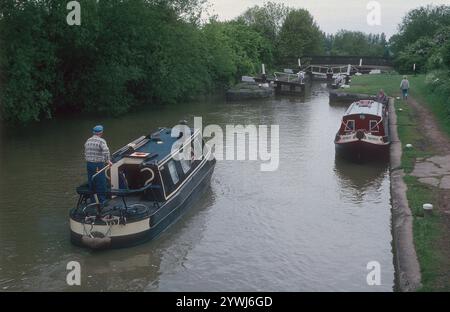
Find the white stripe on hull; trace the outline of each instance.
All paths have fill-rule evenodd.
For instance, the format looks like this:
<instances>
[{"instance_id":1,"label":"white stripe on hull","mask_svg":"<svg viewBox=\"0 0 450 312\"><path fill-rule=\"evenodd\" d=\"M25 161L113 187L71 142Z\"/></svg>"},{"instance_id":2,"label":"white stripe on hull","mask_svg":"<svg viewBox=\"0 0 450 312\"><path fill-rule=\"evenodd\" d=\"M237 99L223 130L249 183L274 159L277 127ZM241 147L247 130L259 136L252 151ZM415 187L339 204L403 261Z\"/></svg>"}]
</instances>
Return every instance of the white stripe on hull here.
<instances>
[{"instance_id":1,"label":"white stripe on hull","mask_svg":"<svg viewBox=\"0 0 450 312\"><path fill-rule=\"evenodd\" d=\"M134 222L125 224L117 224L109 226L107 225L98 225L84 224L80 222L75 221L70 217L70 227L73 232L82 235L88 235L92 232L99 232L107 236L112 237L116 237L129 235L136 234L146 231L150 229L149 222L149 218Z\"/></svg>"},{"instance_id":2,"label":"white stripe on hull","mask_svg":"<svg viewBox=\"0 0 450 312\"><path fill-rule=\"evenodd\" d=\"M356 134L344 135L339 135L339 139L337 142L335 139L335 143L344 145L350 143L362 142L374 145L385 146L383 145L387 145L391 144L389 142L385 142L383 141L383 137L369 134L365 133L365 137L360 140L357 138Z\"/></svg>"}]
</instances>

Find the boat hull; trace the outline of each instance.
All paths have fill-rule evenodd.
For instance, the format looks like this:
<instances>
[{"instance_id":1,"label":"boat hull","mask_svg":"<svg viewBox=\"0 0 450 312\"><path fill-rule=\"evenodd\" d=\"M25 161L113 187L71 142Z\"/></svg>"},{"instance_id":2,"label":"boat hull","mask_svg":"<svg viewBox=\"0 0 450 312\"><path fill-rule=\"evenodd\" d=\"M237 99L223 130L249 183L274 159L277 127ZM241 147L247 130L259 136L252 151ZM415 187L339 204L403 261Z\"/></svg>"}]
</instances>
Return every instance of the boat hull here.
<instances>
[{"instance_id":1,"label":"boat hull","mask_svg":"<svg viewBox=\"0 0 450 312\"><path fill-rule=\"evenodd\" d=\"M119 224L107 225L102 222L92 224L87 224L71 215L70 219L71 237L71 242L75 245L92 249L98 249L121 248L129 247L144 243L155 238L159 235L172 224L176 222L201 196L210 184L211 177L214 170L215 160L206 161L204 166L169 200L161 205L159 209L149 216L144 216L140 219L124 224ZM86 228L91 233L102 233L101 237L92 237L86 233Z\"/></svg>"},{"instance_id":2,"label":"boat hull","mask_svg":"<svg viewBox=\"0 0 450 312\"><path fill-rule=\"evenodd\" d=\"M342 157L354 160L361 160L365 159L370 160L376 159L379 160L383 160L388 159L389 155L389 143L383 144L375 144L361 140L356 141L343 143L335 143L336 154Z\"/></svg>"}]
</instances>

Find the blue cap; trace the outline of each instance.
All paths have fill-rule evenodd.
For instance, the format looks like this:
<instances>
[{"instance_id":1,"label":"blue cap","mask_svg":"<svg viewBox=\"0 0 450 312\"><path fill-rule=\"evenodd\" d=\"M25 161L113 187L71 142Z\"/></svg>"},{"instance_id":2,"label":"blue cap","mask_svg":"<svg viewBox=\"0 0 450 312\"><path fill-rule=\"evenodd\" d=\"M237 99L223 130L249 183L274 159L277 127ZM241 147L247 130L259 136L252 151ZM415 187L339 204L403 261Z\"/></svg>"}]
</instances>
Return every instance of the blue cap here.
<instances>
[{"instance_id":1,"label":"blue cap","mask_svg":"<svg viewBox=\"0 0 450 312\"><path fill-rule=\"evenodd\" d=\"M98 125L93 128L93 133L99 133L103 132L103 127L102 125Z\"/></svg>"}]
</instances>

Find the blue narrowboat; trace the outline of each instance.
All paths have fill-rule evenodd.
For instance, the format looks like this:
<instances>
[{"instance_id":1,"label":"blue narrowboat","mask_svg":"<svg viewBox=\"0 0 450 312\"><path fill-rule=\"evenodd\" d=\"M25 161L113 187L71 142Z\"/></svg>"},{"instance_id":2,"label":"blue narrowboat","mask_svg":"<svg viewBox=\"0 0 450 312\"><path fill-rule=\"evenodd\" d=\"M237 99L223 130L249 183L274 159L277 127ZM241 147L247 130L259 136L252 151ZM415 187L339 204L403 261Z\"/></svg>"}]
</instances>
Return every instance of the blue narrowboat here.
<instances>
[{"instance_id":1,"label":"blue narrowboat","mask_svg":"<svg viewBox=\"0 0 450 312\"><path fill-rule=\"evenodd\" d=\"M76 245L95 249L118 248L136 245L152 239L177 220L198 199L208 186L215 166L215 160L210 149L201 137L200 131L184 131L189 132L182 141L183 131L174 137L172 128L161 128L156 132L147 136L143 136L126 145L112 155L113 164L105 169L105 174L109 181L110 187L107 193L107 201L102 204L98 202L95 190L90 190L87 183L77 187L79 197L77 205L70 212L70 223L71 241ZM176 142L182 142L175 150L173 147Z\"/></svg>"}]
</instances>

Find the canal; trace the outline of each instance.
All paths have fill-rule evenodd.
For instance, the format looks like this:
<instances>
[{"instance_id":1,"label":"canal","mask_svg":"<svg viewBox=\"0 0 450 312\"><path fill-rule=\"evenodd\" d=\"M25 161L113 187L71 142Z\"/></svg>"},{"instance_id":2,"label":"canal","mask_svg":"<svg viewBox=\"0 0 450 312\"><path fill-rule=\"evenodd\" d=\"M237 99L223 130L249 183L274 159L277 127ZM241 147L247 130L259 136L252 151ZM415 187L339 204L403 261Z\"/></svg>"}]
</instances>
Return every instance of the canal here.
<instances>
[{"instance_id":1,"label":"canal","mask_svg":"<svg viewBox=\"0 0 450 312\"><path fill-rule=\"evenodd\" d=\"M282 97L250 102L227 103L222 99L213 98L186 104L162 106L117 118L85 118L58 120L22 128L2 130L0 146L0 290L139 291L393 291L394 271L392 250L390 189L388 165L380 163L354 164L335 158L333 140L346 106L329 104L327 90L320 84L314 84L304 98ZM113 151L133 139L163 126L172 126L182 119L192 121L194 116L203 116L203 123L224 126L228 124L280 125L280 159L278 171L262 172L258 161L218 161L210 188L185 216L154 241L132 248L93 253L71 245L69 240L68 211L76 202L75 187L85 179L85 166L83 160L83 145L93 125L101 122L105 127L105 137ZM81 286L67 286L66 281L66 266L69 261L78 261L81 265ZM369 286L366 280L368 263L373 261L380 263L381 285Z\"/></svg>"}]
</instances>

